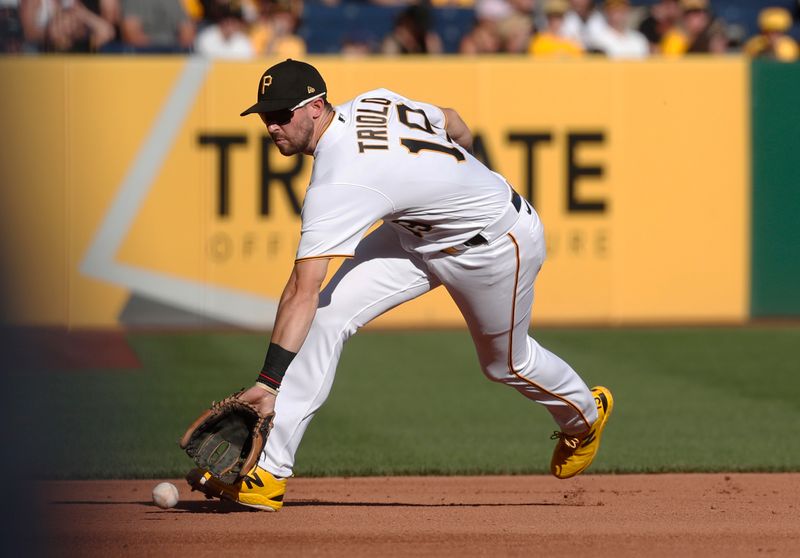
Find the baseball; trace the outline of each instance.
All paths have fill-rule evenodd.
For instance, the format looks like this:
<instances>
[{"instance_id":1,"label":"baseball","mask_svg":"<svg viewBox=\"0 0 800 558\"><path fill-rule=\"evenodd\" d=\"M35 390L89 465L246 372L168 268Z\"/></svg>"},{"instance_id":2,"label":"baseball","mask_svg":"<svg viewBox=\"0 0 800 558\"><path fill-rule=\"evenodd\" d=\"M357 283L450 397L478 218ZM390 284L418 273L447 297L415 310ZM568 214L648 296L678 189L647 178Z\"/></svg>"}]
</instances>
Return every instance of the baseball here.
<instances>
[{"instance_id":1,"label":"baseball","mask_svg":"<svg viewBox=\"0 0 800 558\"><path fill-rule=\"evenodd\" d=\"M168 509L173 507L178 503L179 497L178 489L173 484L166 482L162 482L154 487L152 494L153 502L159 507L163 509Z\"/></svg>"}]
</instances>

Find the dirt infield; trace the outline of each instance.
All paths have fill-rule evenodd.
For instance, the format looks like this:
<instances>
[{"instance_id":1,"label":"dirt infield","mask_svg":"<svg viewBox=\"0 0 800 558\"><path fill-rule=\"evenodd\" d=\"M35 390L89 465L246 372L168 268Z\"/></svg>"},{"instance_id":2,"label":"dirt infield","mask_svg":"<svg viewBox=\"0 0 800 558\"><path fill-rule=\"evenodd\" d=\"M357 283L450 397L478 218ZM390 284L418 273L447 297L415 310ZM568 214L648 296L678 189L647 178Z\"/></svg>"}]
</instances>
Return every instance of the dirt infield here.
<instances>
[{"instance_id":1,"label":"dirt infield","mask_svg":"<svg viewBox=\"0 0 800 558\"><path fill-rule=\"evenodd\" d=\"M48 520L46 542L52 556L239 556L436 556L657 556L800 556L800 474L671 474L667 475L586 475L566 482L543 476L482 477L427 477L291 479L284 509L278 513L251 511L231 503L204 499L199 493L191 493L183 480L174 480L182 499L173 510L160 510L151 503L150 491L159 480L50 482L43 484Z\"/></svg>"}]
</instances>

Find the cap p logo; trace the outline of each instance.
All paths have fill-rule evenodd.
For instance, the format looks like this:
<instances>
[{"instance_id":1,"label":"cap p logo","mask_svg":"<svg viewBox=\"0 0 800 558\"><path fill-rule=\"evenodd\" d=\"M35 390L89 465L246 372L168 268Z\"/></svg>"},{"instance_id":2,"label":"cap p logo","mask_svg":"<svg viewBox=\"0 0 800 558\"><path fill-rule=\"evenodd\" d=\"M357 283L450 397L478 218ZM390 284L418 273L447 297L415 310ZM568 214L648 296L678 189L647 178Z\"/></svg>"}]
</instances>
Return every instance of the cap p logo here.
<instances>
[{"instance_id":1,"label":"cap p logo","mask_svg":"<svg viewBox=\"0 0 800 558\"><path fill-rule=\"evenodd\" d=\"M272 83L272 76L270 75L264 75L262 79L261 90L261 95L265 95L265 89L271 85Z\"/></svg>"}]
</instances>

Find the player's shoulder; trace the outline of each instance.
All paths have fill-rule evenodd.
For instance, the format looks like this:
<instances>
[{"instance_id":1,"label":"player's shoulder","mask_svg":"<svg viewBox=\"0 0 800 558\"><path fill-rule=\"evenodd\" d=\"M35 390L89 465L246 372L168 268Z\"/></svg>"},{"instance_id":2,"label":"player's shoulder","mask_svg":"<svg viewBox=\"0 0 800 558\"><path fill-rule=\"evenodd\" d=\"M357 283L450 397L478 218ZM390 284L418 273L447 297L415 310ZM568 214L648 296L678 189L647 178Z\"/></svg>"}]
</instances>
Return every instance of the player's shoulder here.
<instances>
[{"instance_id":1,"label":"player's shoulder","mask_svg":"<svg viewBox=\"0 0 800 558\"><path fill-rule=\"evenodd\" d=\"M385 100L393 102L413 102L408 98L401 94L386 88L376 88L362 93L351 99L337 106L337 110L343 113L347 113L355 109L358 105L366 100Z\"/></svg>"},{"instance_id":2,"label":"player's shoulder","mask_svg":"<svg viewBox=\"0 0 800 558\"><path fill-rule=\"evenodd\" d=\"M357 99L372 98L382 98L391 100L402 99L406 99L406 97L396 92L386 88L377 88L363 93L357 97Z\"/></svg>"}]
</instances>

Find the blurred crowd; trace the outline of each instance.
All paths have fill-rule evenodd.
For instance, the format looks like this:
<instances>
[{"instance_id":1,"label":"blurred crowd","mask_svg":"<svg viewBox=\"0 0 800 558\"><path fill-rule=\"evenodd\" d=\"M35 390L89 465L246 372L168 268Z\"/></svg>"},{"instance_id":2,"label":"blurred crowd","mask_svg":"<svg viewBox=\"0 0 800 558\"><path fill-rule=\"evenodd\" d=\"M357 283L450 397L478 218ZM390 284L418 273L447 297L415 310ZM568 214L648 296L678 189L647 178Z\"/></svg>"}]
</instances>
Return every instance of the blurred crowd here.
<instances>
[{"instance_id":1,"label":"blurred crowd","mask_svg":"<svg viewBox=\"0 0 800 558\"><path fill-rule=\"evenodd\" d=\"M451 9L469 13L469 23L457 37L455 51L468 55L506 53L544 57L577 57L590 55L634 59L653 55L680 56L696 53L722 54L734 52L786 61L798 60L798 43L792 35L800 18L800 0L766 2L757 13L756 33L748 36L741 25L731 25L716 13L710 0L312 0L237 0L0 0L0 53L192 53L213 58L246 59L262 56L300 57L311 51L307 39L337 23L317 19L300 34L305 12L319 5L329 10L348 10L366 3L387 8L386 32L376 40L369 35L371 25L343 34L336 51L345 56L370 55L440 54L446 52L434 22L438 12Z\"/></svg>"}]
</instances>

